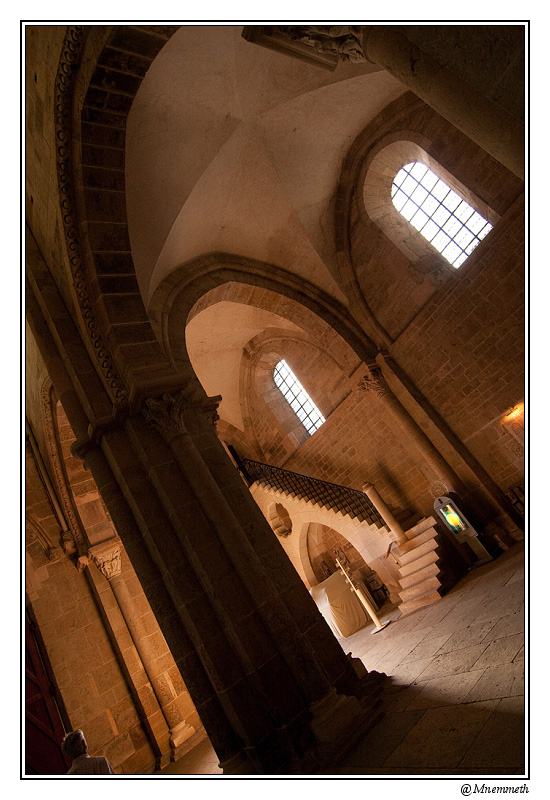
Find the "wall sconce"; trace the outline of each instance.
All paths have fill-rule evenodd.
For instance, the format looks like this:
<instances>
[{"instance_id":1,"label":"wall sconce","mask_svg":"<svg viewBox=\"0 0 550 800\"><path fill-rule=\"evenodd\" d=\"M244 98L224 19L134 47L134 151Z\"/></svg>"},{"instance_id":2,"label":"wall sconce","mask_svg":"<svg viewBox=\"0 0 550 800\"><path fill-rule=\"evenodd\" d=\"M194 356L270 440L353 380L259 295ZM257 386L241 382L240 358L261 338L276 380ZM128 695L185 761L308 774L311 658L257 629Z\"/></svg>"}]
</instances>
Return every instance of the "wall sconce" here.
<instances>
[{"instance_id":1,"label":"wall sconce","mask_svg":"<svg viewBox=\"0 0 550 800\"><path fill-rule=\"evenodd\" d=\"M505 423L511 422L517 419L524 414L524 402L520 402L506 412L506 413L502 419L502 422Z\"/></svg>"}]
</instances>

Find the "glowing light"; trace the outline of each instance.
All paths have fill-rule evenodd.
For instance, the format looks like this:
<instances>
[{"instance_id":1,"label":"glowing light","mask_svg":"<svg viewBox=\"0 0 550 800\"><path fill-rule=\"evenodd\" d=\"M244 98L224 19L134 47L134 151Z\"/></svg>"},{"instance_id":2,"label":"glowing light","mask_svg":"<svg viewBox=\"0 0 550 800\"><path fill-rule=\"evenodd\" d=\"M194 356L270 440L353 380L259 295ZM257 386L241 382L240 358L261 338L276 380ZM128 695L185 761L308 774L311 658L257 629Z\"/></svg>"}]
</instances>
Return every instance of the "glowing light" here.
<instances>
[{"instance_id":1,"label":"glowing light","mask_svg":"<svg viewBox=\"0 0 550 800\"><path fill-rule=\"evenodd\" d=\"M440 509L446 520L453 530L458 531L465 530L465 526L461 519L457 513L449 504Z\"/></svg>"},{"instance_id":2,"label":"glowing light","mask_svg":"<svg viewBox=\"0 0 550 800\"><path fill-rule=\"evenodd\" d=\"M396 175L392 185L391 195L394 206L407 221L455 268L459 268L481 241L492 229L492 225L461 197L456 193L422 162L411 162L403 167Z\"/></svg>"},{"instance_id":3,"label":"glowing light","mask_svg":"<svg viewBox=\"0 0 550 800\"><path fill-rule=\"evenodd\" d=\"M275 383L291 407L310 435L316 432L326 420L313 401L305 391L285 360L281 360L276 366L273 375Z\"/></svg>"},{"instance_id":4,"label":"glowing light","mask_svg":"<svg viewBox=\"0 0 550 800\"><path fill-rule=\"evenodd\" d=\"M508 422L512 421L516 419L524 413L524 402L521 402L508 411L504 417L502 422Z\"/></svg>"}]
</instances>

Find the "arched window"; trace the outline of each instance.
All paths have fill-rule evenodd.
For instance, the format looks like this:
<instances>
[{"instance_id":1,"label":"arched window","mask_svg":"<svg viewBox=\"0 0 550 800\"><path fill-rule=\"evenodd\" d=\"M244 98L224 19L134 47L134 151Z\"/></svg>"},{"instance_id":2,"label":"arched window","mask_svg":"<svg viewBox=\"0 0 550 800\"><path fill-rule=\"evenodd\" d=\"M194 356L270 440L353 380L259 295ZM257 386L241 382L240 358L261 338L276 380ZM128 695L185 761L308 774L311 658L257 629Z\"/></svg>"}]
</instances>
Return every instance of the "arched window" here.
<instances>
[{"instance_id":1,"label":"arched window","mask_svg":"<svg viewBox=\"0 0 550 800\"><path fill-rule=\"evenodd\" d=\"M423 163L412 161L399 170L393 182L391 191L392 201L395 207L401 214L453 267L458 268L486 235L491 231L492 225Z\"/></svg>"},{"instance_id":2,"label":"arched window","mask_svg":"<svg viewBox=\"0 0 550 800\"><path fill-rule=\"evenodd\" d=\"M326 420L309 396L287 364L285 360L281 360L276 366L273 375L275 383L287 401L310 435L316 432L319 428Z\"/></svg>"}]
</instances>

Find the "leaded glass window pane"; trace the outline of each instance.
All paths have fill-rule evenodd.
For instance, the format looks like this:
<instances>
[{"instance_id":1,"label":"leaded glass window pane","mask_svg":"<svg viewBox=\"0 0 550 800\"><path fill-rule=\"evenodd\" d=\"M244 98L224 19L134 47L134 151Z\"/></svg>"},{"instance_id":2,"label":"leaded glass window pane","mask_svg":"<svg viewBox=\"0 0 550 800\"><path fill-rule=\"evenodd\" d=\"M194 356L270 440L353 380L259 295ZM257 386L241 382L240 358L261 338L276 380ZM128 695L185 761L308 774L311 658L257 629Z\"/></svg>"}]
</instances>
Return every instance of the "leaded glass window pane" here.
<instances>
[{"instance_id":1,"label":"leaded glass window pane","mask_svg":"<svg viewBox=\"0 0 550 800\"><path fill-rule=\"evenodd\" d=\"M396 175L391 189L392 201L396 208L446 259L453 267L458 268L479 243L492 230L492 225L421 162L412 162L403 167Z\"/></svg>"},{"instance_id":2,"label":"leaded glass window pane","mask_svg":"<svg viewBox=\"0 0 550 800\"><path fill-rule=\"evenodd\" d=\"M276 365L273 376L275 384L279 389L310 435L312 435L326 420L302 386L284 359Z\"/></svg>"}]
</instances>

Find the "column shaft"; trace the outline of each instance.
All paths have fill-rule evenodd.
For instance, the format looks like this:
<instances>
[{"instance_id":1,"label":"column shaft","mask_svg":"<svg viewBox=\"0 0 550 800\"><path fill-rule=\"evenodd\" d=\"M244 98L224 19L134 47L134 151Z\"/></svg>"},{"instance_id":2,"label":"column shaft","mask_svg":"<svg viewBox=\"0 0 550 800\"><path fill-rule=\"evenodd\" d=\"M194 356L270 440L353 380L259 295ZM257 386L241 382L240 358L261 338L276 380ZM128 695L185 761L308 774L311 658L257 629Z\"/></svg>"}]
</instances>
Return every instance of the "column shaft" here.
<instances>
[{"instance_id":1,"label":"column shaft","mask_svg":"<svg viewBox=\"0 0 550 800\"><path fill-rule=\"evenodd\" d=\"M167 709L167 705L172 702L172 698L166 698L158 679L154 666L157 656L156 652L152 649L140 618L135 609L135 605L129 592L125 581L122 575L115 575L110 580L117 602L122 613L137 651L156 696L170 732L170 738L171 746L175 749L195 733L195 728L184 721L179 713L174 719L174 710Z\"/></svg>"},{"instance_id":2,"label":"column shaft","mask_svg":"<svg viewBox=\"0 0 550 800\"><path fill-rule=\"evenodd\" d=\"M400 544L405 543L407 538L402 527L396 519L372 483L366 483L363 487L363 491L367 496L374 506L395 537L395 540Z\"/></svg>"},{"instance_id":3,"label":"column shaft","mask_svg":"<svg viewBox=\"0 0 550 800\"><path fill-rule=\"evenodd\" d=\"M448 490L459 491L462 486L462 482L442 457L433 444L393 393L387 383L379 367L375 365L368 368L368 373L361 378L358 385L360 390L369 391L377 395L381 400L391 415L396 420L407 439L418 453L423 463L431 470L433 480L443 481Z\"/></svg>"}]
</instances>

